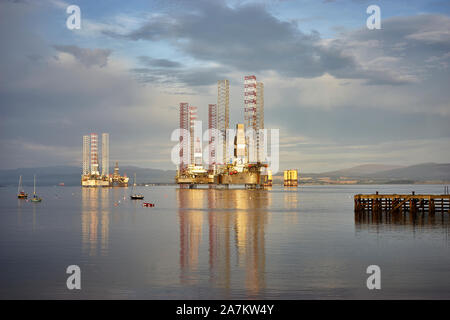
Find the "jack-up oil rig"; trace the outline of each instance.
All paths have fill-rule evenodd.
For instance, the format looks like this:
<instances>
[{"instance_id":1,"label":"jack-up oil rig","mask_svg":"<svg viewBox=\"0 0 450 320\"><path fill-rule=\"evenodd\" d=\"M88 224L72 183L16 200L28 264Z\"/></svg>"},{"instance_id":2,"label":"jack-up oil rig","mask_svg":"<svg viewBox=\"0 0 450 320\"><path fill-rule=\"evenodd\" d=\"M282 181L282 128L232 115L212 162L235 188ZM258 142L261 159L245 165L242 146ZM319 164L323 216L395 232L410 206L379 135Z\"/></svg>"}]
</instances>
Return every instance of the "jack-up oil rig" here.
<instances>
[{"instance_id":1,"label":"jack-up oil rig","mask_svg":"<svg viewBox=\"0 0 450 320\"><path fill-rule=\"evenodd\" d=\"M83 157L82 172L81 185L84 187L127 187L129 179L126 175L122 176L119 173L118 163L116 162L113 175L109 174L109 133L102 133L102 142L101 159L102 163L101 168L101 175L99 170L98 155L98 136L95 132L88 135L83 135Z\"/></svg>"},{"instance_id":2,"label":"jack-up oil rig","mask_svg":"<svg viewBox=\"0 0 450 320\"><path fill-rule=\"evenodd\" d=\"M201 122L197 121L197 107L184 103L180 103L180 127L181 131L179 139L180 153L180 159L175 180L178 185L193 188L202 184L227 186L232 185L244 185L248 188L260 188L272 185L272 175L266 162L263 142L265 138L263 133L264 125L264 86L262 82L257 82L255 75L244 77L244 109L245 119L244 123L237 124L235 130L229 130L229 80L218 80L218 89L217 104L208 104L208 127L209 133L208 168L203 167L201 136ZM228 143L234 140L234 143Z\"/></svg>"}]
</instances>

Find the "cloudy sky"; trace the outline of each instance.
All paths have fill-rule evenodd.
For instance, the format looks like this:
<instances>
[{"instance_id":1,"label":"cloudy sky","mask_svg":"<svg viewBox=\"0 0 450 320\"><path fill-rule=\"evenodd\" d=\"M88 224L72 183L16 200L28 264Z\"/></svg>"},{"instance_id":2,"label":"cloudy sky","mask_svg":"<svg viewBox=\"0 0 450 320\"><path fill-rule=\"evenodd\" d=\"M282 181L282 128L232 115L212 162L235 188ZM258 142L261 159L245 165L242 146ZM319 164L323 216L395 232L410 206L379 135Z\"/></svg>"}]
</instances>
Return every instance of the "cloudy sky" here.
<instances>
[{"instance_id":1,"label":"cloudy sky","mask_svg":"<svg viewBox=\"0 0 450 320\"><path fill-rule=\"evenodd\" d=\"M229 79L231 84L231 125L243 121L243 76L253 74L265 84L265 127L280 129L280 169L294 167L307 172L320 172L371 163L405 165L427 162L450 162L450 1L281 0L242 1L238 0L70 1L0 0L0 169L60 165L80 165L82 134L109 132L111 160L118 160L121 164L174 170L169 154L175 143L170 141L170 133L178 126L178 104L184 101L196 106L206 126L208 104L217 102L217 79ZM81 30L68 30L66 7L76 3L81 9ZM381 30L368 30L366 7L376 3L381 9Z\"/></svg>"}]
</instances>

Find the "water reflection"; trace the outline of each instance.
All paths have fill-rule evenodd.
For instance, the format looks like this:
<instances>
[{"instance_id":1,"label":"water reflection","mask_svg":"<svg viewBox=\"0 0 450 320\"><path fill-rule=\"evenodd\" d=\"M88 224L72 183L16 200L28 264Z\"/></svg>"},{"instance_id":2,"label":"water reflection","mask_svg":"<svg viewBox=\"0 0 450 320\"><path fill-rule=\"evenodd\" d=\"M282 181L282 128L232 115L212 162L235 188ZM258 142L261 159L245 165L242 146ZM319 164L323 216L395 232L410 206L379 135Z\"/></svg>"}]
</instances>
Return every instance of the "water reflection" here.
<instances>
[{"instance_id":1,"label":"water reflection","mask_svg":"<svg viewBox=\"0 0 450 320\"><path fill-rule=\"evenodd\" d=\"M81 192L82 204L82 213L81 217L82 225L82 253L90 256L103 255L107 255L108 251L109 233L109 212L110 208L109 195L110 190L106 188L82 188Z\"/></svg>"},{"instance_id":2,"label":"water reflection","mask_svg":"<svg viewBox=\"0 0 450 320\"><path fill-rule=\"evenodd\" d=\"M179 212L180 236L180 267L182 272L189 270L196 270L198 264L199 248L202 235L203 216L201 210L192 210L185 212ZM204 192L195 192L182 193L178 199L180 206L201 208L204 200ZM182 282L188 281L188 277L183 274L182 277Z\"/></svg>"},{"instance_id":3,"label":"water reflection","mask_svg":"<svg viewBox=\"0 0 450 320\"><path fill-rule=\"evenodd\" d=\"M296 189L293 191L289 191L284 193L284 207L286 211L286 214L284 215L285 223L291 224L297 224L298 222L298 218L299 198L299 194Z\"/></svg>"},{"instance_id":4,"label":"water reflection","mask_svg":"<svg viewBox=\"0 0 450 320\"><path fill-rule=\"evenodd\" d=\"M444 231L447 238L450 233L450 218L448 213L440 213L430 214L426 212L419 212L413 213L407 212L403 212L389 214L385 212L379 213L360 212L354 214L355 220L355 227L357 231L368 229L369 230L380 230L381 228L384 230L402 230L409 229L415 231L432 229L437 230Z\"/></svg>"},{"instance_id":5,"label":"water reflection","mask_svg":"<svg viewBox=\"0 0 450 320\"><path fill-rule=\"evenodd\" d=\"M177 198L179 210L180 244L180 283L194 283L200 279L196 273L198 269L200 248L202 241L202 233L207 231L209 282L214 286L227 289L231 288L231 281L240 281L244 282L249 295L257 294L265 288L265 229L269 218L269 214L266 209L271 204L271 194L263 190L239 190L203 189L177 189ZM235 266L243 270L243 278L231 279L231 269ZM241 277L242 273L234 272L235 277ZM208 224L207 228L202 227L204 223Z\"/></svg>"},{"instance_id":6,"label":"water reflection","mask_svg":"<svg viewBox=\"0 0 450 320\"><path fill-rule=\"evenodd\" d=\"M31 229L33 232L37 230L38 225L37 214L38 207L40 207L43 205L40 203L34 203L28 200L24 199L18 199L17 202L17 226L24 226L24 225L28 226L30 215L29 217L30 209L29 209L31 205Z\"/></svg>"},{"instance_id":7,"label":"water reflection","mask_svg":"<svg viewBox=\"0 0 450 320\"><path fill-rule=\"evenodd\" d=\"M32 203L32 230L35 231L36 229L36 205L37 205L36 203Z\"/></svg>"},{"instance_id":8,"label":"water reflection","mask_svg":"<svg viewBox=\"0 0 450 320\"><path fill-rule=\"evenodd\" d=\"M20 199L18 199L17 214L17 223L20 227L22 224L22 208L24 200Z\"/></svg>"}]
</instances>

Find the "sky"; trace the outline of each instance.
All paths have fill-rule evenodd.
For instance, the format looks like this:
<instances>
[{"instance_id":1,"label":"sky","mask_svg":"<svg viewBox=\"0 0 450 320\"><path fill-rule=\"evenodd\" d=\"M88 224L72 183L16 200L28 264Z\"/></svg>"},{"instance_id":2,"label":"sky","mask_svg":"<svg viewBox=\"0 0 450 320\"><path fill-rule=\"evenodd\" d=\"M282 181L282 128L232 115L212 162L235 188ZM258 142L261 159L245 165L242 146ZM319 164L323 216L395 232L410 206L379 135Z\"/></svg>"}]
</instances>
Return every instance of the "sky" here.
<instances>
[{"instance_id":1,"label":"sky","mask_svg":"<svg viewBox=\"0 0 450 320\"><path fill-rule=\"evenodd\" d=\"M170 138L172 131L178 127L180 101L197 106L206 130L208 104L217 102L217 79L230 79L230 127L243 120L243 80L245 75L255 75L265 86L265 128L280 129L280 169L297 168L302 172L324 172L364 164L410 165L426 162L449 163L450 159L450 2L434 0L413 1L347 0L263 0L259 1L189 0L121 1L0 0L0 169L65 165L81 166L82 135L93 132L110 132L110 159L120 164L161 169L176 169L169 156L175 144ZM81 29L68 30L66 8L74 3L81 9ZM369 30L366 25L368 5L379 5L381 12L381 29Z\"/></svg>"}]
</instances>

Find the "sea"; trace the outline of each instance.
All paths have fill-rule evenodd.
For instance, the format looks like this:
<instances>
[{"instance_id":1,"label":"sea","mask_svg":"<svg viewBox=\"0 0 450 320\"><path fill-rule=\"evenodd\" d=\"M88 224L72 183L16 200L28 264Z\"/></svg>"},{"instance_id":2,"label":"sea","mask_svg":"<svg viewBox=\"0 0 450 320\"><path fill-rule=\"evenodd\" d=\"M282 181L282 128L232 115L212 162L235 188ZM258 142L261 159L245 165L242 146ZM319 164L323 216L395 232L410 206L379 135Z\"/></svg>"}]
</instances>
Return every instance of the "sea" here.
<instances>
[{"instance_id":1,"label":"sea","mask_svg":"<svg viewBox=\"0 0 450 320\"><path fill-rule=\"evenodd\" d=\"M302 185L297 188L276 186L267 190L227 189L186 189L175 186L137 186L137 191L145 196L144 200L130 200L131 188L38 187L37 192L44 200L40 203L16 199L17 188L0 187L0 299L450 299L450 213L403 215L394 219L378 219L368 216L363 219L355 215L353 196L362 193L409 193L443 194L444 185L340 185L312 186ZM80 288L70 289L71 265L79 268ZM378 266L379 289L367 285L372 274L370 266ZM143 202L152 203L155 207L144 207Z\"/></svg>"}]
</instances>

